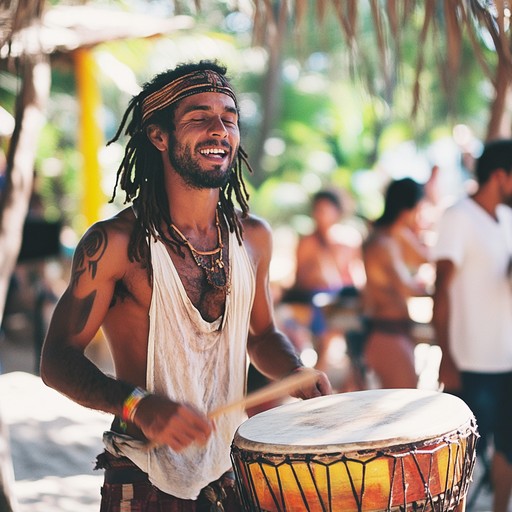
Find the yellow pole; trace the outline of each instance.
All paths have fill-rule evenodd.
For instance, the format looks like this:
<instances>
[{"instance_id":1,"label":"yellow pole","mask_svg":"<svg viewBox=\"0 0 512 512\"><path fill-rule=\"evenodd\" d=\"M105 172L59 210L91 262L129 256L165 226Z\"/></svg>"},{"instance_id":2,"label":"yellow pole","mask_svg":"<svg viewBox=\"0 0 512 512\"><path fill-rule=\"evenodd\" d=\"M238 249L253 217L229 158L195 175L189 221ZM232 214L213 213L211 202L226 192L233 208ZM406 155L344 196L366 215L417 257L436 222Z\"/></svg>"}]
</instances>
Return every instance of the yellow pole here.
<instances>
[{"instance_id":1,"label":"yellow pole","mask_svg":"<svg viewBox=\"0 0 512 512\"><path fill-rule=\"evenodd\" d=\"M77 89L80 109L79 136L80 150L82 154L82 181L83 185L82 194L82 212L84 228L99 220L101 207L105 200L101 187L101 175L98 154L103 137L99 120L101 101L101 96L97 79L98 71L91 49L80 49L75 52L75 58Z\"/></svg>"}]
</instances>

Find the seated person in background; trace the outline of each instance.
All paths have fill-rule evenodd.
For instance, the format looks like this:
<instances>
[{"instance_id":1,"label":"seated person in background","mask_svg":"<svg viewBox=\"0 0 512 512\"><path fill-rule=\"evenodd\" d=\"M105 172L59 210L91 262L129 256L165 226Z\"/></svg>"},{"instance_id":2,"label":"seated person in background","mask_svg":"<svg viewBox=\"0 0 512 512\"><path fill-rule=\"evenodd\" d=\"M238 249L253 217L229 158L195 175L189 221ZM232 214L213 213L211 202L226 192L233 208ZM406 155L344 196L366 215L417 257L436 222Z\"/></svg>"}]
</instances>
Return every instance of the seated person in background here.
<instances>
[{"instance_id":1,"label":"seated person in background","mask_svg":"<svg viewBox=\"0 0 512 512\"><path fill-rule=\"evenodd\" d=\"M366 274L366 284L362 299L362 303L366 333L364 357L367 368L373 370L382 388L416 388L418 378L415 370L414 357L414 343L411 332L412 322L409 316L407 301L409 297L426 295L425 286L415 274L416 270L429 260L427 248L421 241L418 235L418 216L424 194L424 187L410 178L405 178L391 182L386 191L384 212L374 223L368 236L363 245L363 258Z\"/></svg>"},{"instance_id":2,"label":"seated person in background","mask_svg":"<svg viewBox=\"0 0 512 512\"><path fill-rule=\"evenodd\" d=\"M296 252L296 271L294 287L285 293L282 301L288 303L299 302L308 305L309 328L315 338L318 357L316 367L326 369L328 365L328 349L333 338L341 333L329 329L322 306L317 300L320 293L326 294L327 303L357 297L359 288L364 280L364 271L361 254L362 235L354 228L340 224L340 220L344 212L343 206L338 194L330 190L321 190L314 195L312 201L312 216L315 226L313 232L299 239Z\"/></svg>"}]
</instances>

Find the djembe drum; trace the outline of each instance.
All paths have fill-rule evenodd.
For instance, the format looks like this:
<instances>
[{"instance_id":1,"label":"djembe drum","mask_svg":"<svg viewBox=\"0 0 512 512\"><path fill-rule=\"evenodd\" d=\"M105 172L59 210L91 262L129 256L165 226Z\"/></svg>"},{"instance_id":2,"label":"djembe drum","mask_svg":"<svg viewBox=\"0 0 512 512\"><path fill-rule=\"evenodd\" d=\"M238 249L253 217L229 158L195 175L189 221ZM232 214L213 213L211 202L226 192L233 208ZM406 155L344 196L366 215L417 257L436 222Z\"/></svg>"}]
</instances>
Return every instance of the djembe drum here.
<instances>
[{"instance_id":1,"label":"djembe drum","mask_svg":"<svg viewBox=\"0 0 512 512\"><path fill-rule=\"evenodd\" d=\"M327 396L286 404L253 416L238 428L232 443L231 455L239 489L245 509L249 511L307 511L316 512L405 510L443 511L462 510L475 462L475 447L478 436L474 416L465 403L453 395L414 389L361 391Z\"/></svg>"}]
</instances>

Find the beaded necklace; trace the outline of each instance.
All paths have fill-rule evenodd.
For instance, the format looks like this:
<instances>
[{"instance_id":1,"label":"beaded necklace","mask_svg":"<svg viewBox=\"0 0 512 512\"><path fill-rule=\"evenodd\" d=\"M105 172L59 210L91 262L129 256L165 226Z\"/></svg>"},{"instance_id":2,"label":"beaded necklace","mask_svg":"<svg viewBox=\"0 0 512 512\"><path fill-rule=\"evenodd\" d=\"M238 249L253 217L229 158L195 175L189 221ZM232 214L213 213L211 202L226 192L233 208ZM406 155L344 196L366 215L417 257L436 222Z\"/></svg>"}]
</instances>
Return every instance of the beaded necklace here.
<instances>
[{"instance_id":1,"label":"beaded necklace","mask_svg":"<svg viewBox=\"0 0 512 512\"><path fill-rule=\"evenodd\" d=\"M208 283L215 288L225 290L227 295L230 290L229 276L223 260L225 254L220 225L218 210L216 210L216 226L218 238L217 246L215 249L207 251L201 251L195 248L183 233L173 224L169 225L182 240L184 244L188 247L197 266L203 269Z\"/></svg>"}]
</instances>

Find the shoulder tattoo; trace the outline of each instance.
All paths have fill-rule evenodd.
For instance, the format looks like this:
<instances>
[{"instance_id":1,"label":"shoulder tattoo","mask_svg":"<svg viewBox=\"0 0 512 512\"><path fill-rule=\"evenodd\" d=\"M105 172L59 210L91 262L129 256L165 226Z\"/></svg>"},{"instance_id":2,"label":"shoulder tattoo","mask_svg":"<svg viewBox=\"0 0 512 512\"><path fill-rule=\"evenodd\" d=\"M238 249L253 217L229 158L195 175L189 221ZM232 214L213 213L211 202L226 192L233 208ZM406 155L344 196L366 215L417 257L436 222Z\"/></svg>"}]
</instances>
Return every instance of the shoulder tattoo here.
<instances>
[{"instance_id":1,"label":"shoulder tattoo","mask_svg":"<svg viewBox=\"0 0 512 512\"><path fill-rule=\"evenodd\" d=\"M77 285L80 278L85 272L89 273L93 280L96 276L98 265L106 250L108 242L108 238L104 228L97 226L82 239L76 248L74 269L72 278L73 282L73 287Z\"/></svg>"}]
</instances>

